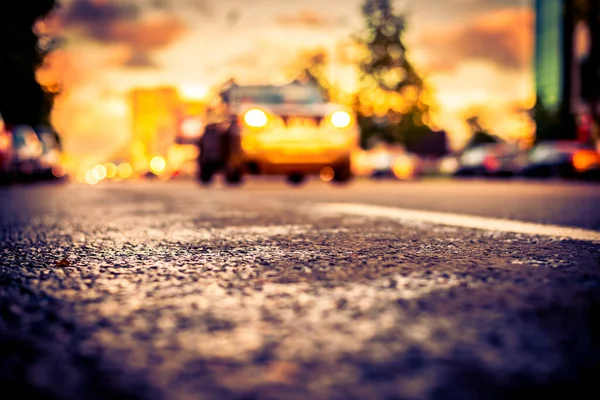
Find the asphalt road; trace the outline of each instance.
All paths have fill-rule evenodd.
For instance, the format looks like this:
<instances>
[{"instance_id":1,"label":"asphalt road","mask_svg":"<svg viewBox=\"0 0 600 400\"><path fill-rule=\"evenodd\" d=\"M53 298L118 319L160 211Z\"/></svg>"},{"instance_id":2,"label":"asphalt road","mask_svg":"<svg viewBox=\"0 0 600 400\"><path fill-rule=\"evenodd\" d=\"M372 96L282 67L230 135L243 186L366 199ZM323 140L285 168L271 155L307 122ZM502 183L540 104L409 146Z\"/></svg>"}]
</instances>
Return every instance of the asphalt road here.
<instances>
[{"instance_id":1,"label":"asphalt road","mask_svg":"<svg viewBox=\"0 0 600 400\"><path fill-rule=\"evenodd\" d=\"M239 188L203 188L191 182L109 184L92 187L71 185L0 188L0 399L97 399L487 399L556 397L600 399L600 240L600 186L554 182L358 182L342 188L315 181L297 188L270 181L255 181ZM520 233L510 224L500 231L489 217L586 229L581 240L563 234L545 234ZM445 225L423 219L409 210L431 211L484 217L482 229L467 228L461 215ZM368 215L371 205L388 206L391 214L404 209L398 218ZM354 208L344 213L338 203L352 203Z\"/></svg>"}]
</instances>

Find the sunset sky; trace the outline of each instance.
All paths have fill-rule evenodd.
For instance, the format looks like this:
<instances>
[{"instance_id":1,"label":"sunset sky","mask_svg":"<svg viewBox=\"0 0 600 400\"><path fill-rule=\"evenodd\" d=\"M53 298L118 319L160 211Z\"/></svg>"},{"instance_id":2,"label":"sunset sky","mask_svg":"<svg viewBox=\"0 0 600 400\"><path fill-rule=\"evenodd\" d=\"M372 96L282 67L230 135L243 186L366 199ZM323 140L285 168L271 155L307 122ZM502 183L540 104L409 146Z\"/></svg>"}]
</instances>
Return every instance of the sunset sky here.
<instances>
[{"instance_id":1,"label":"sunset sky","mask_svg":"<svg viewBox=\"0 0 600 400\"><path fill-rule=\"evenodd\" d=\"M170 85L192 92L200 93L232 76L245 82L284 81L284 71L303 49L324 48L332 53L362 27L361 6L364 0L252 0L63 0L61 9L48 23L48 30L58 32L66 39L62 49L49 60L48 69L40 73L40 80L62 79L64 91L57 103L53 121L64 136L67 150L82 157L103 158L127 141L130 133L129 117L125 95L130 88ZM534 18L529 0L392 0L396 10L405 12L409 18L406 39L410 57L435 91L439 112L438 120L452 136L452 143L457 146L464 142L466 133L463 121L468 110L477 110L495 133L508 137L517 134L520 121L513 115L516 107L530 104L533 97L532 58ZM353 72L338 59L332 58L337 61L330 69L333 80L342 87L353 88Z\"/></svg>"}]
</instances>

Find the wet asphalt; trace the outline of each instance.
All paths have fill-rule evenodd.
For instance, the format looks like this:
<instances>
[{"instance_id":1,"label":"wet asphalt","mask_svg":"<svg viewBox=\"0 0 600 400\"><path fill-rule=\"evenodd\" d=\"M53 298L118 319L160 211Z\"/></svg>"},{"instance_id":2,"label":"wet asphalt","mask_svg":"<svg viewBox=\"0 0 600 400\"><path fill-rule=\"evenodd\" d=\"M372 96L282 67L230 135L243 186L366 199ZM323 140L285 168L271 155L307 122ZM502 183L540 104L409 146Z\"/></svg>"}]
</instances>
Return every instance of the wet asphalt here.
<instances>
[{"instance_id":1,"label":"wet asphalt","mask_svg":"<svg viewBox=\"0 0 600 400\"><path fill-rule=\"evenodd\" d=\"M600 230L600 186L580 183L444 181L406 182L356 182L343 188L315 181L294 189L280 182L254 181L240 188L203 188L190 181L83 186L72 184L0 188L0 399L408 399L527 399L545 396L585 399L600 399L600 244L591 242L318 212L318 203L349 202L458 213Z\"/></svg>"}]
</instances>

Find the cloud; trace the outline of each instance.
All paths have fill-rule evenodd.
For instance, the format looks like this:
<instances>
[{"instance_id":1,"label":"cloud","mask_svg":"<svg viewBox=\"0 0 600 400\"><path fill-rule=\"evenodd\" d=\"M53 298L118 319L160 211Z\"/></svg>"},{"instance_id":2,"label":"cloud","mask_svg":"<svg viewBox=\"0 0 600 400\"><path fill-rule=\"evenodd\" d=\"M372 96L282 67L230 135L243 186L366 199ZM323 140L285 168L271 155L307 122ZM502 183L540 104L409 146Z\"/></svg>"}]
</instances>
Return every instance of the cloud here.
<instances>
[{"instance_id":1,"label":"cloud","mask_svg":"<svg viewBox=\"0 0 600 400\"><path fill-rule=\"evenodd\" d=\"M123 62L122 66L133 68L157 68L158 66L154 60L150 57L148 53L137 51L133 51L127 59Z\"/></svg>"},{"instance_id":2,"label":"cloud","mask_svg":"<svg viewBox=\"0 0 600 400\"><path fill-rule=\"evenodd\" d=\"M342 18L333 18L325 14L320 14L313 10L308 9L295 13L278 15L275 19L279 25L309 28L328 28L341 25L346 21Z\"/></svg>"},{"instance_id":3,"label":"cloud","mask_svg":"<svg viewBox=\"0 0 600 400\"><path fill-rule=\"evenodd\" d=\"M76 0L64 7L60 14L61 25L66 30L102 44L128 46L134 56L125 62L125 66L134 66L151 65L151 53L168 47L175 42L187 31L187 27L182 20L175 15L164 12L145 14L142 9L140 3L126 3L113 0Z\"/></svg>"},{"instance_id":4,"label":"cloud","mask_svg":"<svg viewBox=\"0 0 600 400\"><path fill-rule=\"evenodd\" d=\"M230 27L234 26L238 23L242 16L242 14L240 10L236 8L231 8L226 15L226 20Z\"/></svg>"},{"instance_id":5,"label":"cloud","mask_svg":"<svg viewBox=\"0 0 600 400\"><path fill-rule=\"evenodd\" d=\"M210 16L214 15L214 11L210 5L208 0L146 0L153 8L163 10L184 9L193 10L205 15L206 16Z\"/></svg>"},{"instance_id":6,"label":"cloud","mask_svg":"<svg viewBox=\"0 0 600 400\"><path fill-rule=\"evenodd\" d=\"M110 0L75 0L63 8L61 17L63 24L67 27L88 27L92 35L96 33L95 28L101 28L106 25L121 21L130 21L139 18L141 14L140 6L133 3L128 3L114 2ZM99 29L98 37L102 38L102 29Z\"/></svg>"},{"instance_id":7,"label":"cloud","mask_svg":"<svg viewBox=\"0 0 600 400\"><path fill-rule=\"evenodd\" d=\"M117 22L106 27L105 34L110 42L128 44L140 51L152 51L164 49L179 39L186 29L180 20L172 16L157 17L139 20L135 23L123 22Z\"/></svg>"},{"instance_id":8,"label":"cloud","mask_svg":"<svg viewBox=\"0 0 600 400\"><path fill-rule=\"evenodd\" d=\"M425 50L429 55L426 69L433 71L452 71L462 62L468 60L484 60L506 69L518 70L530 65L532 53L534 14L529 8L510 8L488 12L479 17L467 21L461 25L456 25L429 29L417 37L415 44L421 50Z\"/></svg>"},{"instance_id":9,"label":"cloud","mask_svg":"<svg viewBox=\"0 0 600 400\"><path fill-rule=\"evenodd\" d=\"M233 77L244 83L254 83L258 84L275 83L281 83L287 80L287 73L286 69L292 60L298 57L299 48L284 40L272 38L263 38L256 41L242 50L217 63L207 66L206 69L210 74L220 75L219 79L223 79ZM270 51L264 52L267 47Z\"/></svg>"}]
</instances>

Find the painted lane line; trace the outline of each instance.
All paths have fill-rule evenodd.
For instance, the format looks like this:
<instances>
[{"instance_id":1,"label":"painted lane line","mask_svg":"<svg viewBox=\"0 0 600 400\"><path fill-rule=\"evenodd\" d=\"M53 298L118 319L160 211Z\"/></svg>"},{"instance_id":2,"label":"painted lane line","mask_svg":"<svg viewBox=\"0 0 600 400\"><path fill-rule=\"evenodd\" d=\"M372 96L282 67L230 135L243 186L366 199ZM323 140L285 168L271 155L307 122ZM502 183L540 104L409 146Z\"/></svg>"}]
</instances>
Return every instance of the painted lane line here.
<instances>
[{"instance_id":1,"label":"painted lane line","mask_svg":"<svg viewBox=\"0 0 600 400\"><path fill-rule=\"evenodd\" d=\"M536 235L595 242L600 242L600 232L585 229L542 224L495 218L482 217L464 214L458 214L441 212L423 211L392 207L352 203L323 203L317 205L317 210L331 214L345 214L368 217L374 217L409 222L422 222L434 224L490 231Z\"/></svg>"}]
</instances>

